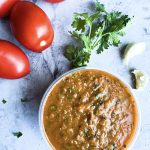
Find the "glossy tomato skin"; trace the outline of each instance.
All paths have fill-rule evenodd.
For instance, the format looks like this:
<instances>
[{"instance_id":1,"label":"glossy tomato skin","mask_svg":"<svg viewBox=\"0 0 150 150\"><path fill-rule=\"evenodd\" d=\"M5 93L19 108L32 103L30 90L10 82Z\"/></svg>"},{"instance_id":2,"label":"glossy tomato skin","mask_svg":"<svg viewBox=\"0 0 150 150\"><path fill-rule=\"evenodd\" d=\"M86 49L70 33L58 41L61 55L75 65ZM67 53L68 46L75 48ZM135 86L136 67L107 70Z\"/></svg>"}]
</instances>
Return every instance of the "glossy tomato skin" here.
<instances>
[{"instance_id":1,"label":"glossy tomato skin","mask_svg":"<svg viewBox=\"0 0 150 150\"><path fill-rule=\"evenodd\" d=\"M40 52L49 47L52 43L54 36L54 32L50 21L44 11L33 3L32 2L22 1L18 1L14 6L11 12L10 19L10 24L12 31L14 34L17 40L28 49L35 52Z\"/></svg>"},{"instance_id":2,"label":"glossy tomato skin","mask_svg":"<svg viewBox=\"0 0 150 150\"><path fill-rule=\"evenodd\" d=\"M0 18L2 18L8 16L9 12L10 14L11 9L16 2L20 0L0 0Z\"/></svg>"},{"instance_id":3,"label":"glossy tomato skin","mask_svg":"<svg viewBox=\"0 0 150 150\"><path fill-rule=\"evenodd\" d=\"M10 42L4 40L0 40L0 78L13 79L21 78L21 77L25 76L30 73L30 66L29 61L27 57L22 50Z\"/></svg>"},{"instance_id":4,"label":"glossy tomato skin","mask_svg":"<svg viewBox=\"0 0 150 150\"><path fill-rule=\"evenodd\" d=\"M65 1L63 0L45 0L48 2L53 3L57 3Z\"/></svg>"}]
</instances>

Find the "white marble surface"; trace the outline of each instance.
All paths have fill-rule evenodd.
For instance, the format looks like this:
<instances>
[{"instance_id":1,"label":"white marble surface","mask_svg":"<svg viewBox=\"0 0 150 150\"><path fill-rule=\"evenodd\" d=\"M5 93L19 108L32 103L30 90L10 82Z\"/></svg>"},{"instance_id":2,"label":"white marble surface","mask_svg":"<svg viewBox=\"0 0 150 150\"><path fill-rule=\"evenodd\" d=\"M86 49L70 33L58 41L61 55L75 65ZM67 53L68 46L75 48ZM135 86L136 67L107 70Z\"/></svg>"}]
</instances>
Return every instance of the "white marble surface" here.
<instances>
[{"instance_id":1,"label":"white marble surface","mask_svg":"<svg viewBox=\"0 0 150 150\"><path fill-rule=\"evenodd\" d=\"M38 118L38 111L41 98L44 92L51 82L58 76L69 69L69 63L63 55L64 46L72 41L72 40L67 31L69 30L73 12L80 12L89 11L93 6L93 0L67 0L63 3L56 5L52 5L42 1L33 0L42 8L43 8L50 18L53 24L55 32L55 39L53 45L41 54L34 53L27 50L21 46L21 47L29 57L31 64L31 74L24 78L16 80L10 80L0 79L0 150L47 150L49 149L43 140L39 131ZM150 0L101 0L109 10L113 9L117 9L131 16L135 16L132 24L127 30L127 35L122 39L122 43L119 48L111 48L100 55L97 55L93 52L89 66L99 67L119 75L128 83L131 84L131 76L129 72L132 68L142 69L150 75L150 4ZM143 92L135 92L138 98L142 112L142 123L140 135L133 149L134 150L150 150L150 86L149 84ZM148 44L146 50L141 56L138 56L131 61L128 67L124 66L121 61L121 55L122 47L129 42L135 42L144 41ZM19 47L20 45L11 34L8 21L6 20L0 20L0 38L15 42ZM11 134L16 131L21 131L24 135L18 139ZM21 98L27 98L32 101L25 103L20 102ZM7 101L4 105L1 101L4 97Z\"/></svg>"}]
</instances>

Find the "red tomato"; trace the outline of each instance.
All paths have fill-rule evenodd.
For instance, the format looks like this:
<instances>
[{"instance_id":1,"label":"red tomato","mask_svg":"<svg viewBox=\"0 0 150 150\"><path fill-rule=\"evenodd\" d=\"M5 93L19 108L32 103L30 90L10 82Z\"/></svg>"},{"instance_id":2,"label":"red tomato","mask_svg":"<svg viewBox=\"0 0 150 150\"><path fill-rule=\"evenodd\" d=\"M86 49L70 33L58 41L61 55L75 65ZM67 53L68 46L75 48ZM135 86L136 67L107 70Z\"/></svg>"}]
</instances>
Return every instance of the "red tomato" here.
<instances>
[{"instance_id":1,"label":"red tomato","mask_svg":"<svg viewBox=\"0 0 150 150\"><path fill-rule=\"evenodd\" d=\"M12 31L19 42L27 48L35 52L40 52L49 47L52 43L54 36L54 32L51 24L50 21L44 11L33 3L25 1L18 1L14 6L11 12L10 19L10 23Z\"/></svg>"},{"instance_id":2,"label":"red tomato","mask_svg":"<svg viewBox=\"0 0 150 150\"><path fill-rule=\"evenodd\" d=\"M19 0L0 0L0 18L5 17L8 15L12 7L15 3L16 2Z\"/></svg>"},{"instance_id":3,"label":"red tomato","mask_svg":"<svg viewBox=\"0 0 150 150\"><path fill-rule=\"evenodd\" d=\"M58 3L63 1L65 0L45 0L51 3Z\"/></svg>"},{"instance_id":4,"label":"red tomato","mask_svg":"<svg viewBox=\"0 0 150 150\"><path fill-rule=\"evenodd\" d=\"M30 72L30 66L29 61L27 57L22 50L13 44L9 42L4 40L0 40L0 78L15 79L20 78L26 75Z\"/></svg>"}]
</instances>

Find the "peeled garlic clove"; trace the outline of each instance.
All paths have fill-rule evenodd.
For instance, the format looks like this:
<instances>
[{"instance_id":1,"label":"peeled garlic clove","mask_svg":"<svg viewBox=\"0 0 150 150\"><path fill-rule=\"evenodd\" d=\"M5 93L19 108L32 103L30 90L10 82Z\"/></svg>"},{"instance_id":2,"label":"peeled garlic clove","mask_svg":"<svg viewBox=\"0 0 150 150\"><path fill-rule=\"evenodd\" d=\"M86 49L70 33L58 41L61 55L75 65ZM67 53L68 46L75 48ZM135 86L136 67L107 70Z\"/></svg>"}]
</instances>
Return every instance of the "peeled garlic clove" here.
<instances>
[{"instance_id":1,"label":"peeled garlic clove","mask_svg":"<svg viewBox=\"0 0 150 150\"><path fill-rule=\"evenodd\" d=\"M148 82L148 77L145 73L140 70L135 70L132 72L135 76L136 82L136 89L141 90L145 87Z\"/></svg>"},{"instance_id":2,"label":"peeled garlic clove","mask_svg":"<svg viewBox=\"0 0 150 150\"><path fill-rule=\"evenodd\" d=\"M126 48L124 53L124 57L123 61L125 65L129 65L128 64L131 58L135 57L134 56L142 54L144 52L146 45L146 43L144 42L140 42L138 43L134 43L128 44Z\"/></svg>"}]
</instances>

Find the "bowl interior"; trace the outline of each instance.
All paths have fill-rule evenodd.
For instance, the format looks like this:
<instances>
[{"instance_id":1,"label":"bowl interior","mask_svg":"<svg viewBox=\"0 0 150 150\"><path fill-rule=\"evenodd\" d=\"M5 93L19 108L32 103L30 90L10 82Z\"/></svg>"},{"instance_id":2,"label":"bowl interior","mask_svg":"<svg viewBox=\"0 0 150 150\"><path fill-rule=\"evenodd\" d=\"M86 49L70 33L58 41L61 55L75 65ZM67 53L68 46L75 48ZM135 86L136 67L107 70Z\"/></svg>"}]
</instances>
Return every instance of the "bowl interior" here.
<instances>
[{"instance_id":1,"label":"bowl interior","mask_svg":"<svg viewBox=\"0 0 150 150\"><path fill-rule=\"evenodd\" d=\"M64 78L69 75L71 75L71 74L76 72L76 71L92 69L96 70L95 69L100 71L105 72L112 75L117 78L125 85L126 85L134 98L137 108L137 116L138 114L137 126L136 131L132 140L131 141L131 142L128 147L128 149L131 149L135 143L136 140L138 136L141 124L141 120L140 107L137 99L132 89L128 84L123 81L123 79L117 75L113 74L115 73L110 73L104 70L100 70L99 68L94 68L83 67L75 69L74 69L67 72L62 75L53 82L52 83L48 88L45 93L43 97L40 105L39 114L39 123L41 132L44 139L50 148L50 149L54 150L55 149L49 140L46 134L44 127L43 119L44 111L44 107L46 103L46 102L48 99L48 97L50 93L57 83L58 83Z\"/></svg>"}]
</instances>

